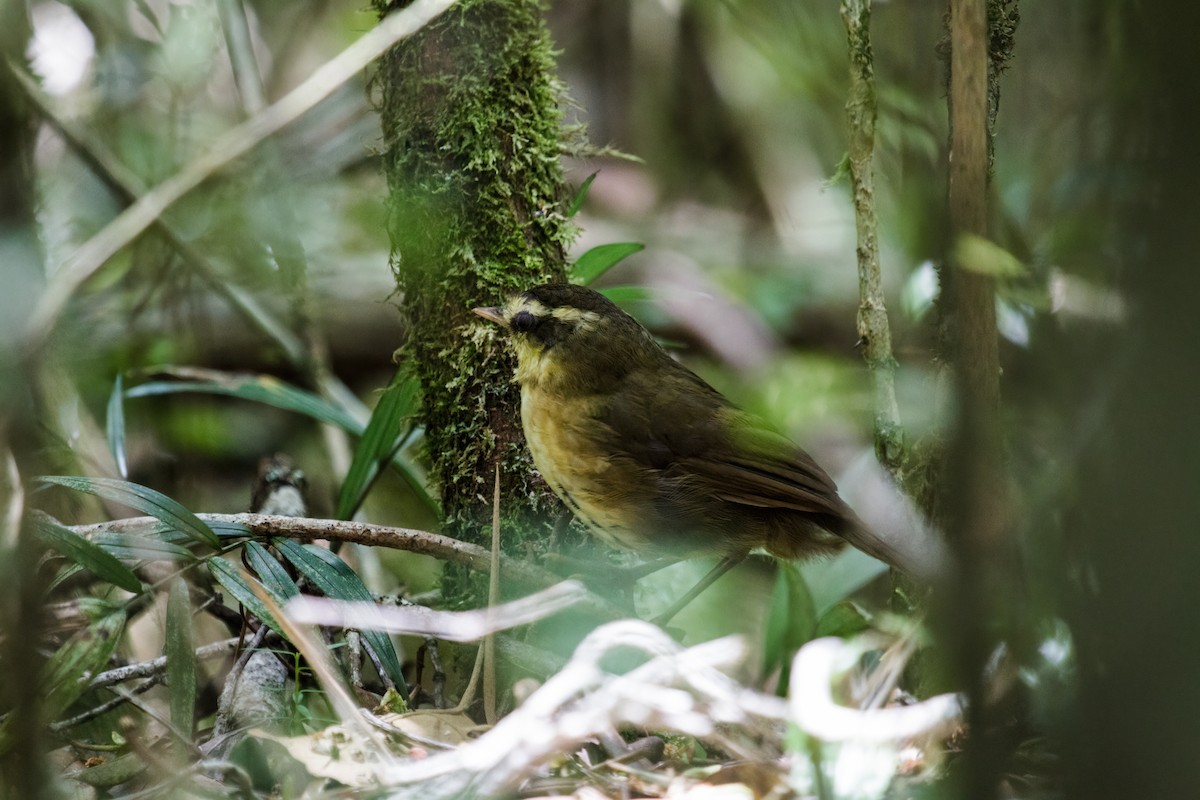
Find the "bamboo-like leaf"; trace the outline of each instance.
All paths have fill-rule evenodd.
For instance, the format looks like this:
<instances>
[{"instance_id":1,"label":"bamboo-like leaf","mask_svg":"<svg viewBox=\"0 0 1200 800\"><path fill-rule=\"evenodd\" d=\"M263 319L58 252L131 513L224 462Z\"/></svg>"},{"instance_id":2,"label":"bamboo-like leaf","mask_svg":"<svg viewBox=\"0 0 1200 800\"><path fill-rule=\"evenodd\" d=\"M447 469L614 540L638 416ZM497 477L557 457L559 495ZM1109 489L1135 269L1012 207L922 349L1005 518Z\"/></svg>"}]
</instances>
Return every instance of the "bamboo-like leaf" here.
<instances>
[{"instance_id":1,"label":"bamboo-like leaf","mask_svg":"<svg viewBox=\"0 0 1200 800\"><path fill-rule=\"evenodd\" d=\"M359 441L350 467L340 489L336 513L337 519L350 519L357 510L382 469L395 454L402 437L411 427L410 417L415 413L419 402L419 386L417 380L406 370L401 368L389 386L383 393Z\"/></svg>"},{"instance_id":2,"label":"bamboo-like leaf","mask_svg":"<svg viewBox=\"0 0 1200 800\"><path fill-rule=\"evenodd\" d=\"M141 592L141 582L132 571L106 550L69 529L57 524L45 517L39 517L34 520L33 530L38 539L46 545L103 580L131 592Z\"/></svg>"},{"instance_id":3,"label":"bamboo-like leaf","mask_svg":"<svg viewBox=\"0 0 1200 800\"><path fill-rule=\"evenodd\" d=\"M628 256L645 249L645 245L640 243L613 243L596 246L582 254L569 268L571 282L584 285L589 285L604 273Z\"/></svg>"},{"instance_id":4,"label":"bamboo-like leaf","mask_svg":"<svg viewBox=\"0 0 1200 800\"><path fill-rule=\"evenodd\" d=\"M245 376L229 375L223 380L205 380L155 381L139 385L126 391L126 397L132 398L181 393L198 393L228 396L261 403L305 415L316 420L334 425L354 434L360 434L363 428L351 415L315 394L266 375Z\"/></svg>"},{"instance_id":5,"label":"bamboo-like leaf","mask_svg":"<svg viewBox=\"0 0 1200 800\"><path fill-rule=\"evenodd\" d=\"M215 521L208 523L210 527L219 537L226 538L245 538L253 535L251 529L244 524L239 522L229 521Z\"/></svg>"},{"instance_id":6,"label":"bamboo-like leaf","mask_svg":"<svg viewBox=\"0 0 1200 800\"><path fill-rule=\"evenodd\" d=\"M598 170L589 175L582 183L569 204L566 214L567 218L573 218L579 211L594 181L598 174Z\"/></svg>"},{"instance_id":7,"label":"bamboo-like leaf","mask_svg":"<svg viewBox=\"0 0 1200 800\"><path fill-rule=\"evenodd\" d=\"M219 539L210 527L178 502L155 490L133 483L115 479L74 476L41 476L39 480L64 486L79 491L92 494L129 506L158 519L173 529L188 535L191 539L215 548L220 546Z\"/></svg>"},{"instance_id":8,"label":"bamboo-like leaf","mask_svg":"<svg viewBox=\"0 0 1200 800\"><path fill-rule=\"evenodd\" d=\"M335 554L326 549L302 545L289 539L277 539L272 542L284 557L328 597L335 599L374 602L374 599L357 574ZM381 631L365 630L361 634L378 656L389 676L401 693L407 695L408 691L402 673L400 662L389 637Z\"/></svg>"},{"instance_id":9,"label":"bamboo-like leaf","mask_svg":"<svg viewBox=\"0 0 1200 800\"><path fill-rule=\"evenodd\" d=\"M102 670L118 643L126 620L124 611L117 611L107 615L74 635L56 651L46 664L40 689L46 700L46 716L52 719L59 716L71 706L84 692L92 675Z\"/></svg>"},{"instance_id":10,"label":"bamboo-like leaf","mask_svg":"<svg viewBox=\"0 0 1200 800\"><path fill-rule=\"evenodd\" d=\"M107 436L108 444L114 458L119 475L123 478L128 478L128 473L125 440L125 423L123 401L123 376L118 372L107 406Z\"/></svg>"},{"instance_id":11,"label":"bamboo-like leaf","mask_svg":"<svg viewBox=\"0 0 1200 800\"><path fill-rule=\"evenodd\" d=\"M175 727L189 737L193 731L197 691L196 678L197 670L192 629L192 611L189 591L186 582L180 577L172 581L168 595L166 622L165 650L167 658L167 676L170 693L170 718Z\"/></svg>"},{"instance_id":12,"label":"bamboo-like leaf","mask_svg":"<svg viewBox=\"0 0 1200 800\"><path fill-rule=\"evenodd\" d=\"M272 597L280 599L280 604L300 593L295 583L277 559L264 547L256 541L248 541L245 547L246 558L250 566L258 575L265 588Z\"/></svg>"},{"instance_id":13,"label":"bamboo-like leaf","mask_svg":"<svg viewBox=\"0 0 1200 800\"><path fill-rule=\"evenodd\" d=\"M212 558L209 562L209 571L218 582L232 597L252 614L277 633L286 637L285 631L273 617L237 568L222 558Z\"/></svg>"},{"instance_id":14,"label":"bamboo-like leaf","mask_svg":"<svg viewBox=\"0 0 1200 800\"><path fill-rule=\"evenodd\" d=\"M337 426L356 436L364 435L364 426L348 413L314 394L282 382L270 376L248 376L222 375L221 379L198 380L156 381L143 384L125 391L126 398L144 397L178 393L206 393L239 398L302 414L318 421ZM439 512L439 506L428 492L414 465L403 454L397 453L391 463L421 501L434 512ZM191 371L179 369L181 376L189 376Z\"/></svg>"}]
</instances>

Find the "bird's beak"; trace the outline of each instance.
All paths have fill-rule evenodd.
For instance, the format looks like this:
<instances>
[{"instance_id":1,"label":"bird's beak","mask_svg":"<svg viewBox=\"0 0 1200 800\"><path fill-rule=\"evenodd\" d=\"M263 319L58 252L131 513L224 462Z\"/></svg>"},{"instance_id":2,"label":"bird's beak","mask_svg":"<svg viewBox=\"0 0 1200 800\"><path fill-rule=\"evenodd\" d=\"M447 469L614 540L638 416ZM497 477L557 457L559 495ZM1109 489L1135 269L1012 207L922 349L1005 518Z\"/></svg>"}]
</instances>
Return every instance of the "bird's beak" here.
<instances>
[{"instance_id":1,"label":"bird's beak","mask_svg":"<svg viewBox=\"0 0 1200 800\"><path fill-rule=\"evenodd\" d=\"M502 309L497 307L479 307L472 309L474 313L490 321L507 328L508 324L503 316Z\"/></svg>"}]
</instances>

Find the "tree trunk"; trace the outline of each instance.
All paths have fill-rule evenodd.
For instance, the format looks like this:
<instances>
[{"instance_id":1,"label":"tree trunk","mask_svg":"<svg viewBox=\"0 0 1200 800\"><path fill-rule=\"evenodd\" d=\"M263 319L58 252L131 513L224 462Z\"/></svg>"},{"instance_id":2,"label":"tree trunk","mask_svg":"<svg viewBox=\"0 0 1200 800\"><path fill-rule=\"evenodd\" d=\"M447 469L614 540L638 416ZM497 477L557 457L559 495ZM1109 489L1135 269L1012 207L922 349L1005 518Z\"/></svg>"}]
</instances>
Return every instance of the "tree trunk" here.
<instances>
[{"instance_id":1,"label":"tree trunk","mask_svg":"<svg viewBox=\"0 0 1200 800\"><path fill-rule=\"evenodd\" d=\"M496 330L470 313L474 306L499 304L508 294L545 282L565 279L565 249L575 231L563 214L564 180L559 161L561 88L553 74L552 47L538 0L462 0L429 26L385 55L375 78L384 133L383 156L390 189L389 216L393 271L408 327L404 358L412 359L424 391L423 417L434 479L440 491L447 533L467 541L484 544L489 537L492 484L496 464L501 471L505 551L528 551L523 541L546 542L548 511L559 506L542 482L534 482L519 423L518 393L512 381L513 363ZM444 586L450 600L466 597L450 574ZM471 594L482 597L482 583Z\"/></svg>"}]
</instances>

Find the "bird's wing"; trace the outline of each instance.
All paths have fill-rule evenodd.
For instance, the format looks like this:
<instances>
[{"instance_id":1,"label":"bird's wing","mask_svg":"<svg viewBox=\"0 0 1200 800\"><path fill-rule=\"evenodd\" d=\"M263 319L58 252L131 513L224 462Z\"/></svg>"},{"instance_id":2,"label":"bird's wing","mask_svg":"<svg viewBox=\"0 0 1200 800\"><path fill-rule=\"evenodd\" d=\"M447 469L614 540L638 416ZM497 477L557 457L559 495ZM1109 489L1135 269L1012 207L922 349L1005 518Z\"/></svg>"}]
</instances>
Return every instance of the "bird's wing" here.
<instances>
[{"instance_id":1,"label":"bird's wing","mask_svg":"<svg viewBox=\"0 0 1200 800\"><path fill-rule=\"evenodd\" d=\"M813 514L841 516L847 511L830 476L804 451L784 437L768 429L763 422L734 408L726 399L689 371L672 361L673 369L631 376L630 381L646 381L646 385L632 385L614 395L602 422L614 433L614 446L652 470L661 471L727 502L762 508L786 508Z\"/></svg>"},{"instance_id":2,"label":"bird's wing","mask_svg":"<svg viewBox=\"0 0 1200 800\"><path fill-rule=\"evenodd\" d=\"M715 496L736 504L769 508L785 508L807 513L840 516L845 513L845 506L838 496L835 482L808 454L789 440L767 429L756 419L727 407L719 413L730 438L728 446L714 448L706 453L678 458L678 465L710 486Z\"/></svg>"}]
</instances>

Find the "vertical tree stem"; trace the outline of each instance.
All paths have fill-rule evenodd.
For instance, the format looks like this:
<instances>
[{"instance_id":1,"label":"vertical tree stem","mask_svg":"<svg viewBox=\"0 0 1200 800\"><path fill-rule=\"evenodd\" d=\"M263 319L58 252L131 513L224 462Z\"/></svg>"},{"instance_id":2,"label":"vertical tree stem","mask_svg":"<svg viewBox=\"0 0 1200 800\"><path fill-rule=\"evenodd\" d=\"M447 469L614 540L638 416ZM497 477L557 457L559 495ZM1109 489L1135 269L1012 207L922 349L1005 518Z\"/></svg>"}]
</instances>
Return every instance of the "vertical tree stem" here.
<instances>
[{"instance_id":1,"label":"vertical tree stem","mask_svg":"<svg viewBox=\"0 0 1200 800\"><path fill-rule=\"evenodd\" d=\"M875 139L876 104L870 29L871 0L841 0L841 15L848 34L850 74L850 91L846 106L849 125L849 161L856 221L857 243L856 251L859 280L859 303L857 327L873 386L875 450L880 463L899 479L904 456L903 434L895 389L895 361L892 350L890 331L882 286L877 230L872 162Z\"/></svg>"},{"instance_id":2,"label":"vertical tree stem","mask_svg":"<svg viewBox=\"0 0 1200 800\"><path fill-rule=\"evenodd\" d=\"M993 278L970 270L955 259L956 243L966 236L987 234L987 192L989 176L989 38L985 0L950 0L950 76L949 97L950 144L948 197L950 230L948 267L943 270L943 335L956 383L957 414L941 477L939 512L957 557L947 609L957 668L971 698L967 720L973 735L964 764L968 797L996 797L1002 754L985 698L984 665L1007 610L1019 606L1015 585L1008 580L1010 556L1007 538L1007 482L1002 469L1002 449L999 422L999 361Z\"/></svg>"}]
</instances>

